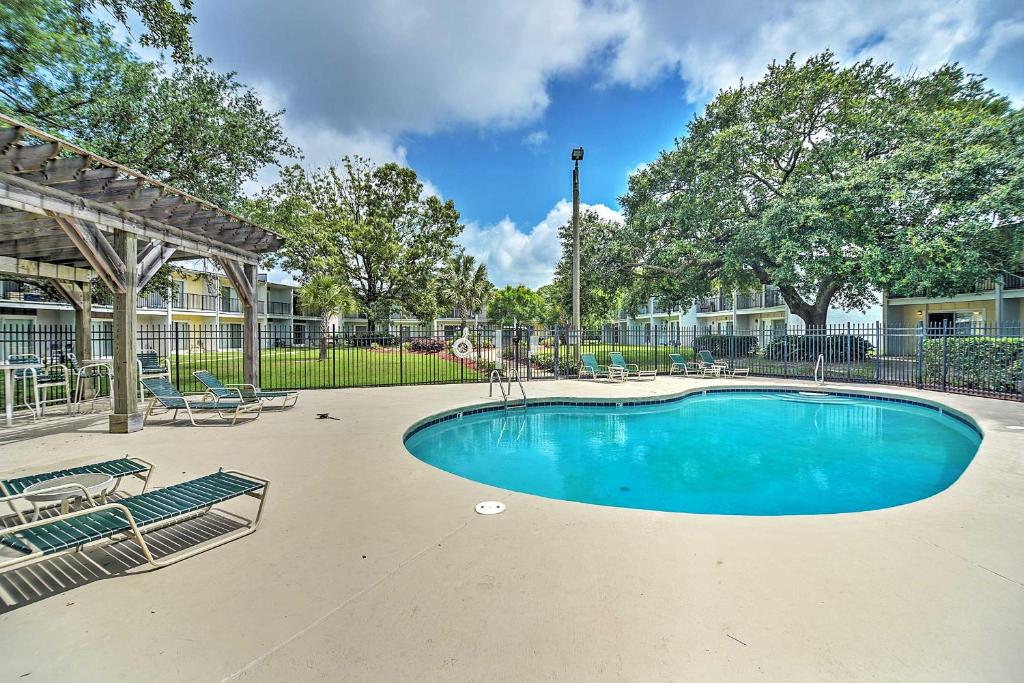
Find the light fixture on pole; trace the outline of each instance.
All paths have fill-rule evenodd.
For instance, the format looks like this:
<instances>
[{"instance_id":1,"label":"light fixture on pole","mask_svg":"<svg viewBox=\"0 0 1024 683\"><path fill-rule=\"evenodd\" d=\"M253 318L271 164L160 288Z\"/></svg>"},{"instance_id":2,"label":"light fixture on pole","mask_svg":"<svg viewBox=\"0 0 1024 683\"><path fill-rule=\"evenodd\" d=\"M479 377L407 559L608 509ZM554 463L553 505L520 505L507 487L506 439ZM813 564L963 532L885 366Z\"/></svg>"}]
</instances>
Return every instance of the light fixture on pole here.
<instances>
[{"instance_id":1,"label":"light fixture on pole","mask_svg":"<svg viewBox=\"0 0 1024 683\"><path fill-rule=\"evenodd\" d=\"M581 329L580 280L580 244L579 211L580 202L579 193L579 162L584 158L584 150L582 146L572 150L571 159L575 162L572 176L573 196L573 238L572 295L573 299L572 306L572 322L576 340L575 347L577 360L580 356L580 347L582 334Z\"/></svg>"}]
</instances>

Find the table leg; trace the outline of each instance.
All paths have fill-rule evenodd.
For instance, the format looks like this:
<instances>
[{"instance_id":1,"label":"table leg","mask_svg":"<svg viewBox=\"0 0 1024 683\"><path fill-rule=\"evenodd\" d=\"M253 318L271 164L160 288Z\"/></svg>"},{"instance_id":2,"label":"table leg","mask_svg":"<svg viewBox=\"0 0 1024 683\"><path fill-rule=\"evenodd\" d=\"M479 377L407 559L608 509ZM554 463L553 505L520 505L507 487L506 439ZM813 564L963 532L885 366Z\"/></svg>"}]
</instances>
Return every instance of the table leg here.
<instances>
[{"instance_id":1,"label":"table leg","mask_svg":"<svg viewBox=\"0 0 1024 683\"><path fill-rule=\"evenodd\" d=\"M61 499L60 508L61 514L67 514L69 511L69 498L65 497Z\"/></svg>"},{"instance_id":2,"label":"table leg","mask_svg":"<svg viewBox=\"0 0 1024 683\"><path fill-rule=\"evenodd\" d=\"M5 369L3 372L4 376L5 404L6 424L10 427L13 423L13 399L12 376L10 370Z\"/></svg>"}]
</instances>

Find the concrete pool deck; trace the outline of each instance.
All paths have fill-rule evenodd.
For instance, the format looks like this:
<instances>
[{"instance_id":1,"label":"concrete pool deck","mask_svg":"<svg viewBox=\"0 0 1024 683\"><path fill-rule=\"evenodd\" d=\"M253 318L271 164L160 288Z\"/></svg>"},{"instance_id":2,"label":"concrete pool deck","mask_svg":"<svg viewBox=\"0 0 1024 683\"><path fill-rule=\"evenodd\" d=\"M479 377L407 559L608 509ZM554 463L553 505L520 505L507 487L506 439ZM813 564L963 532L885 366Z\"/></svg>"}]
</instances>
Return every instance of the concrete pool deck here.
<instances>
[{"instance_id":1,"label":"concrete pool deck","mask_svg":"<svg viewBox=\"0 0 1024 683\"><path fill-rule=\"evenodd\" d=\"M979 453L958 482L937 496L897 508L850 514L798 517L737 517L654 512L579 504L514 493L459 478L417 461L403 449L402 434L414 421L441 411L487 400L487 384L305 391L296 408L232 428L172 426L157 417L136 435L108 435L105 415L17 431L14 442L0 430L0 460L5 477L129 454L155 462L154 486L169 484L225 467L265 476L272 482L264 520L256 534L162 570L89 579L84 564L0 579L0 587L27 595L27 603L0 614L5 679L150 680L409 680L584 681L607 680L1015 680L1024 668L1024 433L1024 403L883 387L835 384L826 388L908 396L946 405L972 417L986 433ZM659 377L655 383L533 382L525 387L531 396L643 397L709 386L809 386L806 382ZM474 514L473 505L488 498L506 502L506 513L490 517ZM239 504L236 511L248 515L255 507ZM342 419L316 420L325 411Z\"/></svg>"}]
</instances>

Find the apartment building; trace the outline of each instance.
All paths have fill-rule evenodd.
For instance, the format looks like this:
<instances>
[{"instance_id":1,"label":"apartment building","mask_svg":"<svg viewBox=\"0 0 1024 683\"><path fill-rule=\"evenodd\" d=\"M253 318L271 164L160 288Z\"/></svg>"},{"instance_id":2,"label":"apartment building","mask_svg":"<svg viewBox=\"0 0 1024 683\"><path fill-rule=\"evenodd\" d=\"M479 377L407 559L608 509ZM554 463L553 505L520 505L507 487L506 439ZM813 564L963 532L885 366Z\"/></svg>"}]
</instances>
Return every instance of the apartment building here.
<instances>
[{"instance_id":1,"label":"apartment building","mask_svg":"<svg viewBox=\"0 0 1024 683\"><path fill-rule=\"evenodd\" d=\"M392 314L385 329L381 325L377 325L377 332L385 332L398 336L407 336L428 334L453 338L460 336L463 317L457 309L442 312L434 321L422 321L412 316L401 313ZM339 328L350 335L368 331L368 323L366 314L350 312L346 312L338 322ZM483 324L489 323L485 312L468 314L464 317L469 328L478 323Z\"/></svg>"},{"instance_id":2,"label":"apartment building","mask_svg":"<svg viewBox=\"0 0 1024 683\"><path fill-rule=\"evenodd\" d=\"M945 326L954 331L968 331L979 328L995 328L1006 333L1019 333L1024 327L1024 270L980 281L973 292L967 292L950 297L936 297L923 290L896 292L889 293L884 299L883 320L886 325L896 327L916 327L923 323L930 329Z\"/></svg>"},{"instance_id":3,"label":"apartment building","mask_svg":"<svg viewBox=\"0 0 1024 683\"><path fill-rule=\"evenodd\" d=\"M167 327L175 328L179 350L221 350L241 348L243 318L241 301L226 277L216 272L182 269L173 277L173 286L169 296L156 293L138 297L137 316L141 337ZM0 278L0 329L17 331L50 326L74 326L74 312L69 303L33 285ZM259 318L264 346L285 346L305 343L309 325L316 329L318 317L304 313L297 302L297 287L268 281L266 274L259 274L257 286ZM112 306L107 292L94 292L93 327L97 341L108 337L104 332L112 327ZM100 347L93 350L95 356L110 356L110 350L103 348L104 342L98 341Z\"/></svg>"},{"instance_id":4,"label":"apartment building","mask_svg":"<svg viewBox=\"0 0 1024 683\"><path fill-rule=\"evenodd\" d=\"M723 333L733 330L740 332L752 332L764 329L766 335L804 326L804 321L792 313L776 287L769 285L751 292L721 292L699 300L688 309L672 308L660 304L655 297L651 299L647 309L631 317L620 311L616 323L622 326L671 326L690 327L717 333ZM876 307L864 313L833 308L829 312L829 324L842 324L848 322L859 324L876 322L882 319L880 308Z\"/></svg>"}]
</instances>

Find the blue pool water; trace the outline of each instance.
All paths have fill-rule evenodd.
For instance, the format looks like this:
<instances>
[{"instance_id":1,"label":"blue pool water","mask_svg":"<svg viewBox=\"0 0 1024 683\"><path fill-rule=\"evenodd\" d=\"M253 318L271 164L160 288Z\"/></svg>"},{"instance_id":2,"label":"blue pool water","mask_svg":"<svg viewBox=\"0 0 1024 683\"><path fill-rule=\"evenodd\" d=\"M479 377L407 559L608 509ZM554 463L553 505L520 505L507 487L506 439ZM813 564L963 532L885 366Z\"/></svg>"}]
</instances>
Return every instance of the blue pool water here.
<instances>
[{"instance_id":1,"label":"blue pool water","mask_svg":"<svg viewBox=\"0 0 1024 683\"><path fill-rule=\"evenodd\" d=\"M965 469L980 445L979 433L961 421L922 406L858 398L758 392L723 392L691 396L671 403L643 406L533 406L527 411L491 411L445 421L417 431L406 439L407 449L420 460L457 475L486 484L545 497L604 505L667 511L748 515L824 514L885 508L926 498L952 485Z\"/></svg>"}]
</instances>

